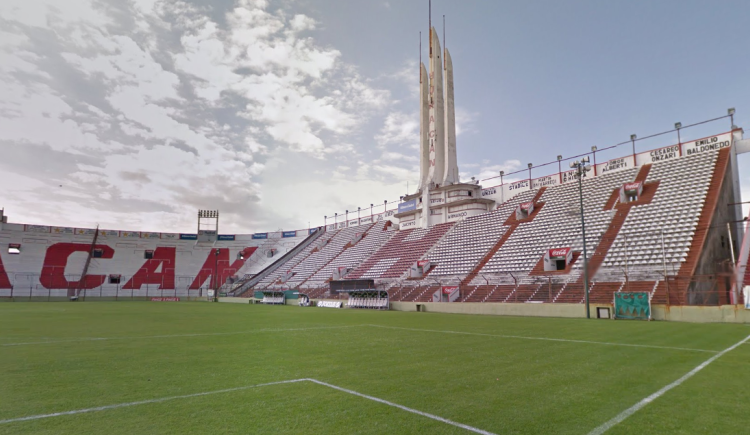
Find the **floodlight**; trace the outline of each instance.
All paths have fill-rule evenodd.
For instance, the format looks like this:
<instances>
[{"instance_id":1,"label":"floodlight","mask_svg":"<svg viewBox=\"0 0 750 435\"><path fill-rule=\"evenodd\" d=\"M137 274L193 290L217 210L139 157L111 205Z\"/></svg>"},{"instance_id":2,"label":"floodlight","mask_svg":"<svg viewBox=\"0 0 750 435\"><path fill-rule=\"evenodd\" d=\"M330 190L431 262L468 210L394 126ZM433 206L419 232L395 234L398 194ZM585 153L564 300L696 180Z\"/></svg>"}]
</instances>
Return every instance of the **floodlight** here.
<instances>
[{"instance_id":1,"label":"floodlight","mask_svg":"<svg viewBox=\"0 0 750 435\"><path fill-rule=\"evenodd\" d=\"M558 161L562 160L563 155L562 157L562 155L558 155L557 158Z\"/></svg>"},{"instance_id":2,"label":"floodlight","mask_svg":"<svg viewBox=\"0 0 750 435\"><path fill-rule=\"evenodd\" d=\"M597 150L597 146L592 146L591 149L592 152L596 152Z\"/></svg>"},{"instance_id":3,"label":"floodlight","mask_svg":"<svg viewBox=\"0 0 750 435\"><path fill-rule=\"evenodd\" d=\"M504 176L504 171L501 170L499 173L500 176Z\"/></svg>"},{"instance_id":4,"label":"floodlight","mask_svg":"<svg viewBox=\"0 0 750 435\"><path fill-rule=\"evenodd\" d=\"M733 115L735 114L735 108L729 108L727 111L728 115L732 116Z\"/></svg>"},{"instance_id":5,"label":"floodlight","mask_svg":"<svg viewBox=\"0 0 750 435\"><path fill-rule=\"evenodd\" d=\"M633 141L637 139L637 135L635 134L631 134L630 137L631 141Z\"/></svg>"},{"instance_id":6,"label":"floodlight","mask_svg":"<svg viewBox=\"0 0 750 435\"><path fill-rule=\"evenodd\" d=\"M576 160L577 161L570 162L569 165L570 168L576 168L579 162Z\"/></svg>"},{"instance_id":7,"label":"floodlight","mask_svg":"<svg viewBox=\"0 0 750 435\"><path fill-rule=\"evenodd\" d=\"M676 122L674 125L675 129L681 129L682 127L682 126L681 122Z\"/></svg>"},{"instance_id":8,"label":"floodlight","mask_svg":"<svg viewBox=\"0 0 750 435\"><path fill-rule=\"evenodd\" d=\"M528 165L527 165L530 170L533 166L533 165L532 163L528 163Z\"/></svg>"},{"instance_id":9,"label":"floodlight","mask_svg":"<svg viewBox=\"0 0 750 435\"><path fill-rule=\"evenodd\" d=\"M586 156L581 159L582 164L583 163L588 163L590 162L590 158L587 156Z\"/></svg>"}]
</instances>

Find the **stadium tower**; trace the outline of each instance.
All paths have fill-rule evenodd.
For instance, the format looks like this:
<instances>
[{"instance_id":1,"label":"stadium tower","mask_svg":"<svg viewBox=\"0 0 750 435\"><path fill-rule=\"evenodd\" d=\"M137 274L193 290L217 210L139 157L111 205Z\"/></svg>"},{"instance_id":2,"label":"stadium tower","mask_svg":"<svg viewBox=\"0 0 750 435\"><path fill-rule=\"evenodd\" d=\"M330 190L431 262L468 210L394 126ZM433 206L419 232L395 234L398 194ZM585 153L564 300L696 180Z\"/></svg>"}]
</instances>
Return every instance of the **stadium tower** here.
<instances>
[{"instance_id":1,"label":"stadium tower","mask_svg":"<svg viewBox=\"0 0 750 435\"><path fill-rule=\"evenodd\" d=\"M454 94L453 67L449 52L446 46L442 58L440 42L435 28L430 26L429 37L429 76L424 65L420 61L420 179L418 190L403 197L396 215L401 229L421 227L429 229L432 225L458 220L490 211L495 201L481 198L481 187L476 180L466 184L460 181L457 159Z\"/></svg>"}]
</instances>

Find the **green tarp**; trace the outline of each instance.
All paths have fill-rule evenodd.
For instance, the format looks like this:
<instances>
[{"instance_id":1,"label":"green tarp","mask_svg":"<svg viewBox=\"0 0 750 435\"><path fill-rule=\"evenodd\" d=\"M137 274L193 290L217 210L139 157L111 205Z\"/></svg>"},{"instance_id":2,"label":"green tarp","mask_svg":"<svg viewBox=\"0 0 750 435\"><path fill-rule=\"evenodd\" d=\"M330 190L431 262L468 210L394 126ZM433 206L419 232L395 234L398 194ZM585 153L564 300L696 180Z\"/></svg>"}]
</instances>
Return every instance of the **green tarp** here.
<instances>
[{"instance_id":1,"label":"green tarp","mask_svg":"<svg viewBox=\"0 0 750 435\"><path fill-rule=\"evenodd\" d=\"M616 319L638 319L647 320L651 318L649 295L647 292L615 292L615 300L614 313Z\"/></svg>"}]
</instances>

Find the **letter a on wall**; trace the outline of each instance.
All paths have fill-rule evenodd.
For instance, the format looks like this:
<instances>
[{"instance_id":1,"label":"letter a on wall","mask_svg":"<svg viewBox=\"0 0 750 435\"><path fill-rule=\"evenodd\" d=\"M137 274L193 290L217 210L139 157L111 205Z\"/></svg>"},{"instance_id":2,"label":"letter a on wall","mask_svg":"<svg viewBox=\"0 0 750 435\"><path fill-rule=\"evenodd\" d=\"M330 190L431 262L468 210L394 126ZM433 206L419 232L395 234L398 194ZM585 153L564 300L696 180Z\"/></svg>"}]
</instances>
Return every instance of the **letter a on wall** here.
<instances>
[{"instance_id":1,"label":"letter a on wall","mask_svg":"<svg viewBox=\"0 0 750 435\"><path fill-rule=\"evenodd\" d=\"M143 284L158 285L160 289L175 289L175 265L176 247L157 247L153 254L152 258L146 261L143 265L123 287L123 289L140 289Z\"/></svg>"}]
</instances>

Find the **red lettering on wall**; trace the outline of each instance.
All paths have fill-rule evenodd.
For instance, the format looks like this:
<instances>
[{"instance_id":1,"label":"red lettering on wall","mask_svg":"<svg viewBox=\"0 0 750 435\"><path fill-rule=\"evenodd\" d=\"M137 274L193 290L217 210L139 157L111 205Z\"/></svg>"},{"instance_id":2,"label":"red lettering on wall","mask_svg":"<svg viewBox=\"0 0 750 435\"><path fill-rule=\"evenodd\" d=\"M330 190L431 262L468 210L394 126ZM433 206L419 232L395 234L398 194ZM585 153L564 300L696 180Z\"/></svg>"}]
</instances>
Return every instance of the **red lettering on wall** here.
<instances>
[{"instance_id":1,"label":"red lettering on wall","mask_svg":"<svg viewBox=\"0 0 750 435\"><path fill-rule=\"evenodd\" d=\"M12 288L10 281L6 272L3 264L1 256L0 258L0 289L8 289Z\"/></svg>"},{"instance_id":2,"label":"red lettering on wall","mask_svg":"<svg viewBox=\"0 0 750 435\"><path fill-rule=\"evenodd\" d=\"M89 252L91 248L91 244L71 243L58 243L49 246L46 252L40 278L40 284L47 289L68 289L68 295L72 296L77 288L84 289L92 289L101 286L106 279L106 275L95 275L87 274L83 283L80 283L80 276L78 281L69 281L65 275L65 271L70 254L77 252ZM95 245L94 249L100 249L103 255L96 260L113 258L114 253L114 249L106 245Z\"/></svg>"},{"instance_id":3,"label":"red lettering on wall","mask_svg":"<svg viewBox=\"0 0 750 435\"><path fill-rule=\"evenodd\" d=\"M175 265L176 247L157 247L153 254L152 258L147 260L143 265L122 288L134 290L140 289L143 284L153 284L158 285L160 289L175 289Z\"/></svg>"},{"instance_id":4,"label":"red lettering on wall","mask_svg":"<svg viewBox=\"0 0 750 435\"><path fill-rule=\"evenodd\" d=\"M211 280L209 284L211 288L216 288L223 284L227 278L233 275L243 266L245 261L256 251L256 247L244 248L242 252L244 259L238 259L230 265L229 260L229 249L225 248L213 249L209 252L208 256L201 269L189 288L192 289L199 289L210 277ZM219 255L214 254L218 249ZM216 270L216 276L213 275Z\"/></svg>"}]
</instances>

